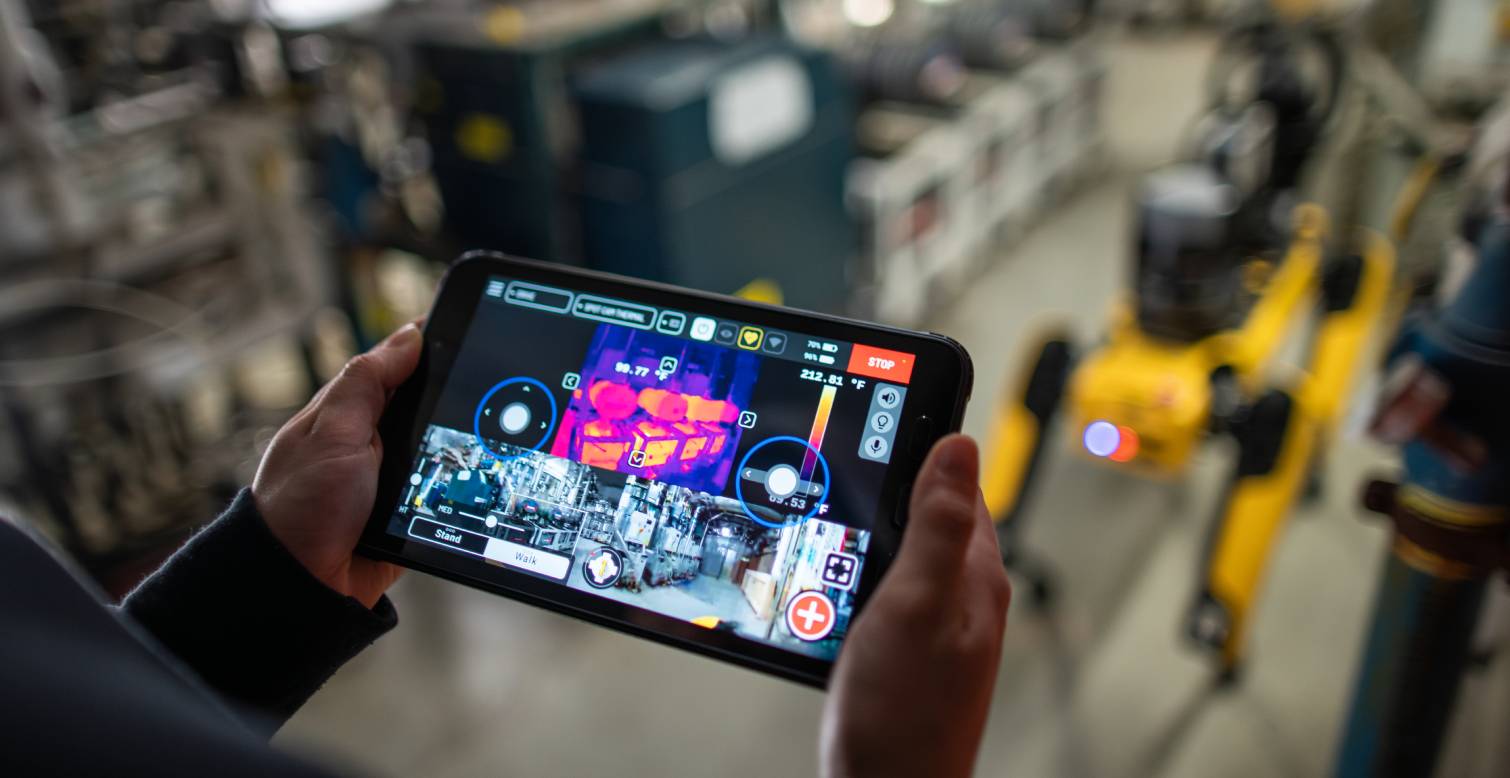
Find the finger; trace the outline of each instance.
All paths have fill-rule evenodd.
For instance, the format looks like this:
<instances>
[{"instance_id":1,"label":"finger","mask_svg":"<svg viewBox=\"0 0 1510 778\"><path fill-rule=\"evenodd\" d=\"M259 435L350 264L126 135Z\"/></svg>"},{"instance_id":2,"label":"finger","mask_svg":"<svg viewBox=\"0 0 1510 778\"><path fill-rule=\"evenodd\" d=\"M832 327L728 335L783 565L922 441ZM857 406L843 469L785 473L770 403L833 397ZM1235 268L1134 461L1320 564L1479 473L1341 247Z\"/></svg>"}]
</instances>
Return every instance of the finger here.
<instances>
[{"instance_id":1,"label":"finger","mask_svg":"<svg viewBox=\"0 0 1510 778\"><path fill-rule=\"evenodd\" d=\"M330 391L339 384L340 375L339 374L336 379L331 380L317 390L306 405L302 412L313 415ZM372 353L383 348L402 336L407 337L407 331L412 327L422 331L425 318L420 317L402 326L376 345L372 350ZM364 358L368 355L364 353L353 359ZM386 396L391 396L392 388L387 390ZM346 367L350 367L349 361ZM393 384L396 389L397 384Z\"/></svg>"},{"instance_id":2,"label":"finger","mask_svg":"<svg viewBox=\"0 0 1510 778\"><path fill-rule=\"evenodd\" d=\"M374 350L382 347L402 334L411 327L422 333L427 320L427 316L423 315L412 320L393 332L376 346ZM333 380L320 387L307 404L304 410L312 413L312 409L318 407L336 381ZM398 386L407 375L413 371L412 367L399 381L388 388L385 394L385 399L391 399L392 395Z\"/></svg>"},{"instance_id":3,"label":"finger","mask_svg":"<svg viewBox=\"0 0 1510 778\"><path fill-rule=\"evenodd\" d=\"M951 435L937 443L925 461L915 483L907 526L895 566L903 571L898 576L917 581L948 581L957 575L977 528L976 504L979 499L979 452L974 440L962 435Z\"/></svg>"},{"instance_id":4,"label":"finger","mask_svg":"<svg viewBox=\"0 0 1510 778\"><path fill-rule=\"evenodd\" d=\"M972 548L979 548L999 559L1001 554L996 524L982 493L978 488L976 498L974 532L972 539Z\"/></svg>"},{"instance_id":5,"label":"finger","mask_svg":"<svg viewBox=\"0 0 1510 778\"><path fill-rule=\"evenodd\" d=\"M1011 586L1002 559L994 525L982 496L978 501L976 511L977 516L976 529L971 539L965 565L966 571L961 584L970 590L968 595L972 603L981 608L999 622L1005 614L1011 600Z\"/></svg>"},{"instance_id":6,"label":"finger","mask_svg":"<svg viewBox=\"0 0 1510 778\"><path fill-rule=\"evenodd\" d=\"M984 569L985 561L994 559L997 565L1000 566L1000 552L995 533L995 529L990 519L989 509L983 512L979 509L984 505L983 498L977 503L966 553L965 564L972 569Z\"/></svg>"},{"instance_id":7,"label":"finger","mask_svg":"<svg viewBox=\"0 0 1510 778\"><path fill-rule=\"evenodd\" d=\"M401 328L369 351L354 357L326 388L315 404L317 408L316 427L322 419L337 418L357 429L370 431L381 415L391 391L401 384L415 370L420 352L421 336L418 327L411 323Z\"/></svg>"},{"instance_id":8,"label":"finger","mask_svg":"<svg viewBox=\"0 0 1510 778\"><path fill-rule=\"evenodd\" d=\"M406 327L414 327L422 336L427 319L427 315L422 315L410 321ZM387 390L387 399L390 401L399 384L395 384ZM412 366L408 372L412 374L414 368ZM399 383L402 383L402 378ZM408 374L404 376L407 378Z\"/></svg>"},{"instance_id":9,"label":"finger","mask_svg":"<svg viewBox=\"0 0 1510 778\"><path fill-rule=\"evenodd\" d=\"M378 369L378 377L385 391L390 391L396 388L413 373L419 359L423 319L419 319L404 325L392 333L367 353L374 358Z\"/></svg>"}]
</instances>

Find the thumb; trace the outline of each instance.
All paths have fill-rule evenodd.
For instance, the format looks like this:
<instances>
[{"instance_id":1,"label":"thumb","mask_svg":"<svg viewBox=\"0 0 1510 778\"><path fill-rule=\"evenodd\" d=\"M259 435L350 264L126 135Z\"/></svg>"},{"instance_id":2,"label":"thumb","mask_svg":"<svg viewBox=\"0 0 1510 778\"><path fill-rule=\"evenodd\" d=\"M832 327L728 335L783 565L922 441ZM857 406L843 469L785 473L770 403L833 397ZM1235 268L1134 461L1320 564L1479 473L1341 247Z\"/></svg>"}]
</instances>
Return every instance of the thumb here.
<instances>
[{"instance_id":1,"label":"thumb","mask_svg":"<svg viewBox=\"0 0 1510 778\"><path fill-rule=\"evenodd\" d=\"M371 429L381 415L391 392L412 374L418 362L422 339L418 324L410 322L402 327L372 349L350 360L319 401L323 411L336 411L353 425Z\"/></svg>"},{"instance_id":2,"label":"thumb","mask_svg":"<svg viewBox=\"0 0 1510 778\"><path fill-rule=\"evenodd\" d=\"M961 567L977 521L976 509L979 492L979 452L975 441L966 436L955 434L940 440L927 457L915 483L907 527L895 566L908 570L899 576L915 580L949 580Z\"/></svg>"},{"instance_id":3,"label":"thumb","mask_svg":"<svg viewBox=\"0 0 1510 778\"><path fill-rule=\"evenodd\" d=\"M377 362L378 372L377 378L386 393L391 392L412 374L418 362L421 350L422 334L420 321L406 323L367 353Z\"/></svg>"}]
</instances>

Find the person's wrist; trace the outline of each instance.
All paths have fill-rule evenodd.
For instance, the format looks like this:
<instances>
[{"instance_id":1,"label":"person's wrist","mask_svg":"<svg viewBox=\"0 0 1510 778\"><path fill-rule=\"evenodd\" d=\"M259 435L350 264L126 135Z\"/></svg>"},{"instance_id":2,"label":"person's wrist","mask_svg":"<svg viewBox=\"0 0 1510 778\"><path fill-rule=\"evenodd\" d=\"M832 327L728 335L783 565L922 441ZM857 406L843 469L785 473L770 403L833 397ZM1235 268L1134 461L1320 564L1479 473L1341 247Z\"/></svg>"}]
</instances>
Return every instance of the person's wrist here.
<instances>
[{"instance_id":1,"label":"person's wrist","mask_svg":"<svg viewBox=\"0 0 1510 778\"><path fill-rule=\"evenodd\" d=\"M250 491L259 518L277 543L312 577L327 588L342 596L355 596L343 586L344 581L331 570L329 565L310 550L290 528L294 526L296 519L290 519L276 500L265 499L255 484Z\"/></svg>"}]
</instances>

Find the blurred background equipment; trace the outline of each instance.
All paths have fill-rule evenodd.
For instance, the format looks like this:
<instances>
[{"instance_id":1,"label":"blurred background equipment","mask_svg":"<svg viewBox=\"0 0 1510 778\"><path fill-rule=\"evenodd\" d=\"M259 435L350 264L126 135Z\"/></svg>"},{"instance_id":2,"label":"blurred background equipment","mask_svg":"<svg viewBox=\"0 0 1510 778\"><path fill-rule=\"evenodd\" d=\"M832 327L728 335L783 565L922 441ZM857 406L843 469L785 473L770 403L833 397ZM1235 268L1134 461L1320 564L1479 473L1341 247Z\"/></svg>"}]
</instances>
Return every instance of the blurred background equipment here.
<instances>
[{"instance_id":1,"label":"blurred background equipment","mask_svg":"<svg viewBox=\"0 0 1510 778\"><path fill-rule=\"evenodd\" d=\"M1488 225L1471 224L1477 264L1440 310L1407 326L1391 353L1391 379L1386 383L1376 427L1383 436L1403 442L1403 482L1373 481L1366 487L1365 506L1388 517L1395 532L1380 580L1337 767L1338 776L1429 775L1436 769L1463 676L1474 661L1474 640L1492 577L1510 565L1506 443L1510 436L1504 401L1510 381L1510 318L1504 303L1510 284L1510 228L1502 199L1493 206Z\"/></svg>"},{"instance_id":2,"label":"blurred background equipment","mask_svg":"<svg viewBox=\"0 0 1510 778\"><path fill-rule=\"evenodd\" d=\"M735 291L760 277L780 286L787 304L810 309L843 310L847 305L845 258L854 255L855 243L843 199L844 174L852 156L852 100L831 55L764 36L735 45L706 40L670 42L634 50L583 71L574 91L582 122L582 228L586 262L596 268L639 277L661 278L700 288Z\"/></svg>"},{"instance_id":3,"label":"blurred background equipment","mask_svg":"<svg viewBox=\"0 0 1510 778\"><path fill-rule=\"evenodd\" d=\"M211 4L8 3L0 11L0 225L0 295L0 399L6 418L0 474L9 501L53 530L91 565L107 570L159 549L193 522L201 522L250 475L257 443L328 374L320 366L340 362L351 336L321 326L332 286L310 218L296 116L280 99L286 84L274 33L254 21L226 21Z\"/></svg>"},{"instance_id":4,"label":"blurred background equipment","mask_svg":"<svg viewBox=\"0 0 1510 778\"><path fill-rule=\"evenodd\" d=\"M672 3L603 1L575 3L429 3L410 8L399 28L413 38L415 106L432 149L433 165L451 231L467 246L493 248L532 258L582 261L580 241L571 213L581 132L572 115L571 83L579 67L605 53L657 37L657 21L671 11Z\"/></svg>"},{"instance_id":5,"label":"blurred background equipment","mask_svg":"<svg viewBox=\"0 0 1510 778\"><path fill-rule=\"evenodd\" d=\"M1505 554L1501 416L1510 75L1504 4L977 0L0 0L0 511L35 523L116 595L126 590L249 481L272 434L350 356L427 310L436 281L460 251L479 247L949 334L973 353L979 402L965 429L988 441L984 486L1019 593L980 773L1067 776L1509 775L1510 594L1501 577ZM289 744L371 757L373 775L812 774L818 696L415 575L396 593L405 625L334 679L279 736ZM1357 487L1378 470L1397 472L1367 500L1392 522L1358 522ZM645 573L673 595L686 570L658 561ZM1371 357L1398 328L1404 332L1382 367Z\"/></svg>"},{"instance_id":6,"label":"blurred background equipment","mask_svg":"<svg viewBox=\"0 0 1510 778\"><path fill-rule=\"evenodd\" d=\"M1098 115L1104 69L1087 32L1087 16L1071 3L923 2L898 5L892 13L872 17L859 13L860 3L844 4L845 32L839 36L805 16L809 36L822 40L843 39L843 55L863 95L856 128L860 157L850 171L848 195L860 227L862 251L857 270L861 313L911 326L919 325L936 305L949 300L989 266L994 251L1021 238L1036 212L1053 207L1095 168L1102 147Z\"/></svg>"}]
</instances>

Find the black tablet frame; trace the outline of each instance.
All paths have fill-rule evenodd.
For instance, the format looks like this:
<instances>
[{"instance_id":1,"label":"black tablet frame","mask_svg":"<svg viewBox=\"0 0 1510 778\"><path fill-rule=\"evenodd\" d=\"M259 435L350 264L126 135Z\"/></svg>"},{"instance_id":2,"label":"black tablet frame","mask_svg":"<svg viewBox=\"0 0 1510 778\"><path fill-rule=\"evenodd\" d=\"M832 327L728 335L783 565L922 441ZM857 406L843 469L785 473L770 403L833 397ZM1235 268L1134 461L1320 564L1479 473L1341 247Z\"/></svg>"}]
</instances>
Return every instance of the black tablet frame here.
<instances>
[{"instance_id":1,"label":"black tablet frame","mask_svg":"<svg viewBox=\"0 0 1510 778\"><path fill-rule=\"evenodd\" d=\"M448 269L425 323L422 355L414 375L395 392L379 425L384 450L375 505L357 552L638 636L819 688L825 687L832 663L571 589L564 585L393 535L386 531L412 465L412 460L489 277L501 276L661 306L793 332L913 353L923 368L909 384L900 417L896 446L881 491L881 500L856 597L857 616L895 555L906 519L906 503L921 460L936 439L960 427L973 382L973 367L964 347L942 335L914 332L554 264L542 263L481 251L467 253Z\"/></svg>"}]
</instances>

